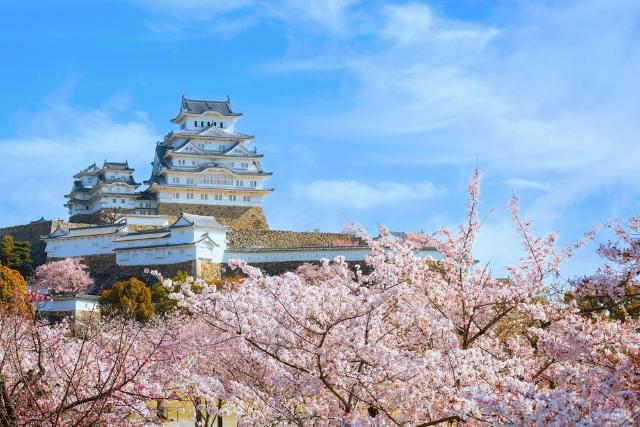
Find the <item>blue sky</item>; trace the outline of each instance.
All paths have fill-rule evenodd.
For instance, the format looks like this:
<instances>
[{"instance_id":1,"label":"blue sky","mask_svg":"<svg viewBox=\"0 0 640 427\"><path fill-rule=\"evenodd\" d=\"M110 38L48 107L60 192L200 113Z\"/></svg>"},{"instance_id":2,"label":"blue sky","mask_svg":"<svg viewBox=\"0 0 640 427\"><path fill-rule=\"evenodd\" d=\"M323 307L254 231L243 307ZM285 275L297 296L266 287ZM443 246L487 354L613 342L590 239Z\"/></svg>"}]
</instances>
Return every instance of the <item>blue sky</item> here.
<instances>
[{"instance_id":1,"label":"blue sky","mask_svg":"<svg viewBox=\"0 0 640 427\"><path fill-rule=\"evenodd\" d=\"M2 6L0 88L0 165L2 172L0 227L38 218L66 218L63 195L70 189L73 174L94 161L128 159L140 181L148 177L154 143L173 128L169 120L177 111L181 93L196 98L223 98L230 94L234 108L245 114L237 129L256 135L255 146L265 154L264 167L274 172L271 184L277 189L264 205L272 228L339 230L348 219L360 222L372 231L378 223L396 230L429 230L458 223L464 215L466 183L477 161L484 175L482 209L487 216L476 255L499 270L517 258L519 246L505 205L513 191L520 196L524 215L534 221L539 232L557 231L563 243L578 237L593 224L639 213L640 173L640 3L636 1L461 1L253 0L167 0L22 2L9 0ZM573 263L574 270L593 263L595 258L586 252Z\"/></svg>"}]
</instances>

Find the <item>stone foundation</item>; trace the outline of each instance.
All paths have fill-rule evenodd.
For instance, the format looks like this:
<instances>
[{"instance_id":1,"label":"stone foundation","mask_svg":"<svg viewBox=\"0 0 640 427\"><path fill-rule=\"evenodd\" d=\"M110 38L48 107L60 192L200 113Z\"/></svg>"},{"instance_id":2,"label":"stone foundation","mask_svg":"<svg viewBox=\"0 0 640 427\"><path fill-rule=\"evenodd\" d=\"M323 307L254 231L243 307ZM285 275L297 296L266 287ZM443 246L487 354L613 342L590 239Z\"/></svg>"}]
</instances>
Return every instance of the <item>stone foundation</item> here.
<instances>
[{"instance_id":1,"label":"stone foundation","mask_svg":"<svg viewBox=\"0 0 640 427\"><path fill-rule=\"evenodd\" d=\"M269 228L262 207L228 206L203 205L191 204L176 204L160 203L158 209L157 214L162 215L169 215L171 224L181 213L188 213L207 216L213 216L219 222L234 230L242 230L246 229L259 230L268 230Z\"/></svg>"},{"instance_id":2,"label":"stone foundation","mask_svg":"<svg viewBox=\"0 0 640 427\"><path fill-rule=\"evenodd\" d=\"M220 279L222 276L222 266L217 263L213 263L203 259L199 259L196 264L196 277L198 277L208 281L213 280Z\"/></svg>"},{"instance_id":3,"label":"stone foundation","mask_svg":"<svg viewBox=\"0 0 640 427\"><path fill-rule=\"evenodd\" d=\"M90 214L78 214L70 216L69 222L74 223L92 224L99 225L113 223L116 218L120 215L131 214L135 213L135 210L131 209L123 209L116 212L111 212L107 209L103 209L102 211Z\"/></svg>"}]
</instances>

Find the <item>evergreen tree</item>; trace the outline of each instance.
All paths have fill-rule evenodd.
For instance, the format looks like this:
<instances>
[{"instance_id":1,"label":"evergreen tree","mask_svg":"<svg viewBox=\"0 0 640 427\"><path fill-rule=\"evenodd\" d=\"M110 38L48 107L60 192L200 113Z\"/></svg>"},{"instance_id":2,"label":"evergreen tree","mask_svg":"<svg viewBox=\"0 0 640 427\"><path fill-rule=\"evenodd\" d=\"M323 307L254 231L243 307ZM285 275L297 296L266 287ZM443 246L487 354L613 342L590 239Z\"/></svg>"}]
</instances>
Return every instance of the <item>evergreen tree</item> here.
<instances>
[{"instance_id":1,"label":"evergreen tree","mask_svg":"<svg viewBox=\"0 0 640 427\"><path fill-rule=\"evenodd\" d=\"M155 314L155 310L151 298L151 291L143 282L136 278L132 278L124 281L116 282L110 290L103 290L100 295L99 300L101 313L108 316L112 316L119 315L130 318L134 318L139 321L145 321L151 318Z\"/></svg>"},{"instance_id":2,"label":"evergreen tree","mask_svg":"<svg viewBox=\"0 0 640 427\"><path fill-rule=\"evenodd\" d=\"M10 262L14 246L14 238L10 235L4 235L0 244L0 264L7 266Z\"/></svg>"},{"instance_id":3,"label":"evergreen tree","mask_svg":"<svg viewBox=\"0 0 640 427\"><path fill-rule=\"evenodd\" d=\"M29 276L32 271L31 244L27 241L16 241L13 245L13 250L12 250L10 259L8 263L8 266L18 271L25 277Z\"/></svg>"},{"instance_id":4,"label":"evergreen tree","mask_svg":"<svg viewBox=\"0 0 640 427\"><path fill-rule=\"evenodd\" d=\"M31 244L26 241L15 241L11 235L5 235L0 243L0 264L4 265L20 272L24 276L26 277L30 275L32 271Z\"/></svg>"}]
</instances>

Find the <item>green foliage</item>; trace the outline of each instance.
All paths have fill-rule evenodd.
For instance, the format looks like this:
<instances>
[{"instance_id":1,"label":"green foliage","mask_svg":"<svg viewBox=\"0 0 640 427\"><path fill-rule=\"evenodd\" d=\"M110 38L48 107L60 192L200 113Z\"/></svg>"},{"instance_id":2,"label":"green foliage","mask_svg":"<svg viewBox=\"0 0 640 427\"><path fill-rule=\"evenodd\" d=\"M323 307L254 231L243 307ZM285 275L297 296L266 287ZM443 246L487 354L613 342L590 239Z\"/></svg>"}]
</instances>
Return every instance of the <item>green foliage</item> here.
<instances>
[{"instance_id":1,"label":"green foliage","mask_svg":"<svg viewBox=\"0 0 640 427\"><path fill-rule=\"evenodd\" d=\"M14 238L10 235L5 235L0 243L0 263L3 265L8 265L11 259L11 254L13 253L14 243Z\"/></svg>"},{"instance_id":2,"label":"green foliage","mask_svg":"<svg viewBox=\"0 0 640 427\"><path fill-rule=\"evenodd\" d=\"M99 299L101 314L108 316L114 316L118 315L144 322L154 316L155 310L151 300L151 291L143 282L136 278L131 278L124 281L116 282L110 290L103 290L100 295Z\"/></svg>"},{"instance_id":3,"label":"green foliage","mask_svg":"<svg viewBox=\"0 0 640 427\"><path fill-rule=\"evenodd\" d=\"M26 241L16 241L14 245L11 262L9 264L10 267L15 269L19 271L25 277L29 276L32 272L32 264L33 264L31 256L31 244Z\"/></svg>"},{"instance_id":4,"label":"green foliage","mask_svg":"<svg viewBox=\"0 0 640 427\"><path fill-rule=\"evenodd\" d=\"M169 297L169 290L161 283L157 283L153 285L151 292L153 305L154 305L156 313L159 315L164 316L173 312L177 309L177 302Z\"/></svg>"},{"instance_id":5,"label":"green foliage","mask_svg":"<svg viewBox=\"0 0 640 427\"><path fill-rule=\"evenodd\" d=\"M600 314L603 318L613 320L624 322L629 320L638 318L640 315L640 295L632 294L621 296L583 296L577 297L568 291L565 295L565 302L569 302L575 300L582 314L589 317L595 314Z\"/></svg>"},{"instance_id":6,"label":"green foliage","mask_svg":"<svg viewBox=\"0 0 640 427\"><path fill-rule=\"evenodd\" d=\"M156 283L152 288L151 292L152 296L152 301L156 311L156 313L162 316L172 313L178 309L177 301L174 300L169 297L170 291L161 283ZM172 279L173 282L180 282L182 283L187 282L190 275L184 271L178 271ZM191 288L193 292L197 293L201 292L201 287L194 283L192 283ZM180 286L176 285L173 289L173 292L180 292Z\"/></svg>"},{"instance_id":7,"label":"green foliage","mask_svg":"<svg viewBox=\"0 0 640 427\"><path fill-rule=\"evenodd\" d=\"M26 277L30 275L32 271L31 244L26 241L15 241L11 235L5 235L0 243L0 264L7 266L15 270L19 271L22 275Z\"/></svg>"}]
</instances>

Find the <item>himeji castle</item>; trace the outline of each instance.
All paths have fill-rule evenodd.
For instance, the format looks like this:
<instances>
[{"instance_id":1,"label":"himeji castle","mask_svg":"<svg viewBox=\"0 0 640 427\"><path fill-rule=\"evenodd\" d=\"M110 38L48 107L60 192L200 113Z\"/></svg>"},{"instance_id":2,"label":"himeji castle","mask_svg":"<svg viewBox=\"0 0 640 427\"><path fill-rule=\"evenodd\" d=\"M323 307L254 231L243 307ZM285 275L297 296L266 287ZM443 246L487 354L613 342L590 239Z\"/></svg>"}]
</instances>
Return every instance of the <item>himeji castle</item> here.
<instances>
[{"instance_id":1,"label":"himeji castle","mask_svg":"<svg viewBox=\"0 0 640 427\"><path fill-rule=\"evenodd\" d=\"M249 146L254 137L235 130L235 126L243 114L232 111L230 100L220 101L189 99L182 96L178 115L170 121L180 128L168 134L156 144L151 177L143 183L149 186L142 191L137 191L140 186L133 177L134 170L129 167L127 162L105 162L101 168L93 164L74 175L74 182L65 206L69 209L70 221L85 223L104 223L104 211L132 216L169 215L177 216L185 210L206 214L217 212L206 207L213 206L262 207L263 200L273 189L266 187L265 182L272 174L263 170L261 163L262 155ZM150 218L141 222L153 222Z\"/></svg>"},{"instance_id":2,"label":"himeji castle","mask_svg":"<svg viewBox=\"0 0 640 427\"><path fill-rule=\"evenodd\" d=\"M272 173L262 169L262 157L252 145L253 137L235 129L242 115L234 111L228 98L223 101L190 99L182 96L178 114L170 121L178 127L149 149L149 158L155 149L150 177L141 184L134 176L135 171L125 159L89 165L74 175L70 192L66 195L69 221L40 219L27 224L0 229L0 235L11 234L30 241L38 263L69 257L82 257L97 283L106 284L133 276L148 280L143 268L157 269L167 276L183 271L205 278L218 276L230 259L240 259L273 273L288 271L303 263L342 256L348 261L363 262L370 249L365 241L349 234L314 231L306 232L270 229L262 205L273 189L267 185ZM422 248L420 256L439 257L434 248Z\"/></svg>"}]
</instances>

